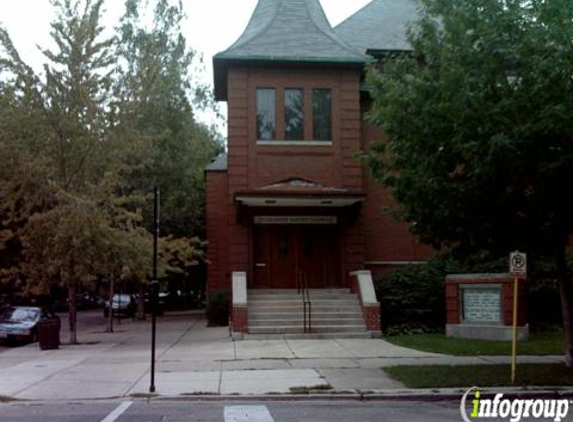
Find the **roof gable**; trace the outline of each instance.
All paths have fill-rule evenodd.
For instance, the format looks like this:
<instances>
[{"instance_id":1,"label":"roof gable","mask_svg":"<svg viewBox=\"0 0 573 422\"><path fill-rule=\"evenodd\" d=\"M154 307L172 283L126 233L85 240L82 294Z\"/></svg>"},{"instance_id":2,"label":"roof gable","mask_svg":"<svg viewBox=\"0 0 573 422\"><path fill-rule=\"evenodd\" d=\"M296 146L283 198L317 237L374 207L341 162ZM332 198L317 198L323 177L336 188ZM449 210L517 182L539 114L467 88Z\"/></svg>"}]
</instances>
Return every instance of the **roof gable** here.
<instances>
[{"instance_id":1,"label":"roof gable","mask_svg":"<svg viewBox=\"0 0 573 422\"><path fill-rule=\"evenodd\" d=\"M208 172L227 172L228 170L228 158L227 154L223 153L214 159L212 161L206 168L205 171Z\"/></svg>"},{"instance_id":2,"label":"roof gable","mask_svg":"<svg viewBox=\"0 0 573 422\"><path fill-rule=\"evenodd\" d=\"M413 49L407 39L407 27L419 19L420 0L374 0L333 29L343 40L363 54L368 50L409 51Z\"/></svg>"}]
</instances>

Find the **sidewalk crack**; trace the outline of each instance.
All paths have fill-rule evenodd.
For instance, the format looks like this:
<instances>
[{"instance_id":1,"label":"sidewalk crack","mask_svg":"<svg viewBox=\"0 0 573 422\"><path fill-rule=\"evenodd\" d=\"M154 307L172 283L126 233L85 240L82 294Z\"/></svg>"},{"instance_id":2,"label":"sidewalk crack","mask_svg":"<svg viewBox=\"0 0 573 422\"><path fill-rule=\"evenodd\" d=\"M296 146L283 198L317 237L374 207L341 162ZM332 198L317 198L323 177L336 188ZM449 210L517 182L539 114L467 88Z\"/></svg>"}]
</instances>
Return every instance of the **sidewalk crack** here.
<instances>
[{"instance_id":1,"label":"sidewalk crack","mask_svg":"<svg viewBox=\"0 0 573 422\"><path fill-rule=\"evenodd\" d=\"M496 364L496 362L495 360L491 360L484 356L476 356L478 360L484 361L485 363L490 364Z\"/></svg>"},{"instance_id":2,"label":"sidewalk crack","mask_svg":"<svg viewBox=\"0 0 573 422\"><path fill-rule=\"evenodd\" d=\"M184 333L173 343L167 348L158 356L157 355L155 361L156 363L156 374L157 372L157 363L165 354L179 343L199 322L203 320L203 318L199 318L194 321ZM124 397L128 395L135 387L145 376L150 374L151 368L149 367L143 372L141 376L137 378L135 382L128 387L123 394Z\"/></svg>"},{"instance_id":3,"label":"sidewalk crack","mask_svg":"<svg viewBox=\"0 0 573 422\"><path fill-rule=\"evenodd\" d=\"M196 326L199 322L205 320L202 318L198 318L198 319L194 321L194 323L190 325L188 329L174 342L159 355L159 358L163 357L165 354L179 344L186 335ZM155 359L158 360L160 359Z\"/></svg>"},{"instance_id":4,"label":"sidewalk crack","mask_svg":"<svg viewBox=\"0 0 573 422\"><path fill-rule=\"evenodd\" d=\"M220 373L218 387L218 394L221 395L222 382L223 370L223 363L221 360L220 365Z\"/></svg>"},{"instance_id":5,"label":"sidewalk crack","mask_svg":"<svg viewBox=\"0 0 573 422\"><path fill-rule=\"evenodd\" d=\"M344 351L348 353L349 356L346 358L342 358L344 359L348 359L354 362L359 367L361 366L360 362L359 357L355 356L355 354L350 350L345 347L344 346L341 342L338 341L338 339L333 339L335 343L339 345Z\"/></svg>"},{"instance_id":6,"label":"sidewalk crack","mask_svg":"<svg viewBox=\"0 0 573 422\"><path fill-rule=\"evenodd\" d=\"M286 340L284 340L288 348L292 355L292 359L298 359L298 357L292 348L288 340L284 339Z\"/></svg>"}]
</instances>

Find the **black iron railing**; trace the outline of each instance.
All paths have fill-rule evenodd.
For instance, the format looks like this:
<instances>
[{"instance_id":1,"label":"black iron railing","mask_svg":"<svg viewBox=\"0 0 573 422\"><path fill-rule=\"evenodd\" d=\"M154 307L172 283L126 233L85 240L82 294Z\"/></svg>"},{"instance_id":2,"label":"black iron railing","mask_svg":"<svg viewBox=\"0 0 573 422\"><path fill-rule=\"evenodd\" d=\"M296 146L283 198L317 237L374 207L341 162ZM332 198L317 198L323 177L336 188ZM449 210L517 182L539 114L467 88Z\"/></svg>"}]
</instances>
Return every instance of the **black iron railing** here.
<instances>
[{"instance_id":1,"label":"black iron railing","mask_svg":"<svg viewBox=\"0 0 573 422\"><path fill-rule=\"evenodd\" d=\"M311 303L306 273L300 270L297 275L297 292L301 295L303 303L303 327L304 333L308 333L312 332L312 303Z\"/></svg>"}]
</instances>

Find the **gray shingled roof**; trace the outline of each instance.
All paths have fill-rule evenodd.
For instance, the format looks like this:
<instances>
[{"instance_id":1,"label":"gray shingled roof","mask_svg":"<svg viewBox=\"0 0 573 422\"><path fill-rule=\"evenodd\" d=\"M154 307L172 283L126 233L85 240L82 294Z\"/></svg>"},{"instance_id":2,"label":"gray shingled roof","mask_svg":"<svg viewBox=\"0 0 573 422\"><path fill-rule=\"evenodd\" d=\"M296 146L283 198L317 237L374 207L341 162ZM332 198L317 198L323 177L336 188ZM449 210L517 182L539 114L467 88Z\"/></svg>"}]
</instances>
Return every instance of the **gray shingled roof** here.
<instances>
[{"instance_id":1,"label":"gray shingled roof","mask_svg":"<svg viewBox=\"0 0 573 422\"><path fill-rule=\"evenodd\" d=\"M389 50L408 51L412 49L406 37L406 31L409 24L416 22L419 18L418 9L420 5L419 0L374 0L333 29L340 37L359 51L364 53L368 50Z\"/></svg>"},{"instance_id":2,"label":"gray shingled roof","mask_svg":"<svg viewBox=\"0 0 573 422\"><path fill-rule=\"evenodd\" d=\"M230 63L257 63L261 64L270 62L281 63L316 63L338 65L354 65L361 66L368 61L368 56L352 47L334 32L318 0L259 0L247 27L239 39L225 51L214 56L215 96L217 100L225 100L227 95L227 70Z\"/></svg>"},{"instance_id":3,"label":"gray shingled roof","mask_svg":"<svg viewBox=\"0 0 573 422\"><path fill-rule=\"evenodd\" d=\"M208 166L207 166L205 171L210 172L226 172L228 169L228 158L227 154L224 153L220 155Z\"/></svg>"},{"instance_id":4,"label":"gray shingled roof","mask_svg":"<svg viewBox=\"0 0 573 422\"><path fill-rule=\"evenodd\" d=\"M215 59L253 59L334 62L365 62L368 57L356 51L342 40L333 30L318 0L259 0L245 32L229 49L216 55Z\"/></svg>"}]
</instances>

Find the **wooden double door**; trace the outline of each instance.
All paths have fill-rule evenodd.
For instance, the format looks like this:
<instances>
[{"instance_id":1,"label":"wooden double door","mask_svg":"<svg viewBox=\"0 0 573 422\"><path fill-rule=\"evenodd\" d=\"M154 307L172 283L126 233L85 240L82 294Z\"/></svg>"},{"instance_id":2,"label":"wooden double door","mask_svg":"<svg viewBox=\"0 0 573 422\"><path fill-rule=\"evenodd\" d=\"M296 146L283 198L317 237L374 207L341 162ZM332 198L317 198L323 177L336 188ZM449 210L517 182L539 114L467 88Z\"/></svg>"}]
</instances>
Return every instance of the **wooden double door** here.
<instances>
[{"instance_id":1,"label":"wooden double door","mask_svg":"<svg viewBox=\"0 0 573 422\"><path fill-rule=\"evenodd\" d=\"M305 273L309 288L341 287L341 270L340 235L338 226L334 225L253 225L253 263L254 283L253 288L297 288L297 275L300 271Z\"/></svg>"}]
</instances>

